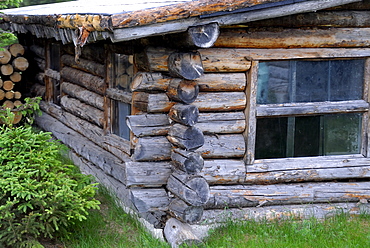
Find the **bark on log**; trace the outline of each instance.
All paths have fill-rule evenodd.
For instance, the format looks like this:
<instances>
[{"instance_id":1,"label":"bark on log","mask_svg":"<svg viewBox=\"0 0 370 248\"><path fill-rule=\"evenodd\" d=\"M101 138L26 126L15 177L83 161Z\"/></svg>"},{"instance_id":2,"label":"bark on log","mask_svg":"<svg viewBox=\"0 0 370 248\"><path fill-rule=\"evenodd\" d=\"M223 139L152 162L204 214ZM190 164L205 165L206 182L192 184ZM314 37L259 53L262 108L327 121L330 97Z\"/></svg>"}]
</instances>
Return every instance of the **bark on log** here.
<instances>
[{"instance_id":1,"label":"bark on log","mask_svg":"<svg viewBox=\"0 0 370 248\"><path fill-rule=\"evenodd\" d=\"M69 83L70 82L63 82L61 86L62 87L62 91L72 97L76 98L81 101L85 103L95 107L101 110L104 110L104 98L100 95L91 91L87 90L87 89L77 85Z\"/></svg>"},{"instance_id":2,"label":"bark on log","mask_svg":"<svg viewBox=\"0 0 370 248\"><path fill-rule=\"evenodd\" d=\"M114 100L120 101L126 103L131 104L132 100L132 94L128 92L114 88L110 88L106 89L106 95L110 98Z\"/></svg>"},{"instance_id":3,"label":"bark on log","mask_svg":"<svg viewBox=\"0 0 370 248\"><path fill-rule=\"evenodd\" d=\"M243 110L246 105L246 97L244 92L226 92L208 93L200 92L196 100L191 104L198 107L199 111L226 111ZM170 101L167 95L163 93L155 94L151 94L143 92L134 92L132 96L133 96L133 103L135 107L142 111L151 113L168 112L175 103Z\"/></svg>"},{"instance_id":4,"label":"bark on log","mask_svg":"<svg viewBox=\"0 0 370 248\"><path fill-rule=\"evenodd\" d=\"M244 72L249 70L251 63L246 57L245 55L239 53L238 50L232 49L224 49L210 48L208 49L199 49L198 51L202 59L202 63L204 72ZM176 50L159 47L148 47L140 53L135 54L135 63L138 69L149 72L157 71L160 72L168 72L168 59L170 55Z\"/></svg>"},{"instance_id":5,"label":"bark on log","mask_svg":"<svg viewBox=\"0 0 370 248\"><path fill-rule=\"evenodd\" d=\"M27 59L23 57L19 57L15 58L12 62L12 64L14 68L14 70L20 71L24 71L29 67L29 63Z\"/></svg>"},{"instance_id":6,"label":"bark on log","mask_svg":"<svg viewBox=\"0 0 370 248\"><path fill-rule=\"evenodd\" d=\"M11 54L8 50L4 49L0 51L0 64L4 64L3 65L8 63L11 59Z\"/></svg>"},{"instance_id":7,"label":"bark on log","mask_svg":"<svg viewBox=\"0 0 370 248\"><path fill-rule=\"evenodd\" d=\"M171 155L171 159L174 165L177 169L185 172L188 174L197 174L201 172L204 166L204 161L202 157L199 153L195 152L186 151L181 149L173 149Z\"/></svg>"},{"instance_id":8,"label":"bark on log","mask_svg":"<svg viewBox=\"0 0 370 248\"><path fill-rule=\"evenodd\" d=\"M172 146L170 142L167 140L165 136L155 136L153 137L148 137L138 138L137 144L135 145L134 152L133 156L132 156L135 161L158 161L169 160L171 155L171 150Z\"/></svg>"},{"instance_id":9,"label":"bark on log","mask_svg":"<svg viewBox=\"0 0 370 248\"><path fill-rule=\"evenodd\" d=\"M369 199L370 182L357 182L343 183L329 182L327 183L312 183L290 184L262 185L250 185L216 186L209 187L211 196L205 208L244 207L251 207L277 205L304 204L320 203L353 202L358 202L362 199Z\"/></svg>"},{"instance_id":10,"label":"bark on log","mask_svg":"<svg viewBox=\"0 0 370 248\"><path fill-rule=\"evenodd\" d=\"M63 96L61 99L61 106L68 111L78 116L99 126L102 127L104 126L104 112L96 108L81 102L79 100L72 98L68 96Z\"/></svg>"},{"instance_id":11,"label":"bark on log","mask_svg":"<svg viewBox=\"0 0 370 248\"><path fill-rule=\"evenodd\" d=\"M169 72L172 76L181 78L189 80L193 80L202 76L204 72L204 70L201 59L200 54L197 52L185 52L187 53L181 52L182 53L177 52L169 55L168 60L168 66Z\"/></svg>"},{"instance_id":12,"label":"bark on log","mask_svg":"<svg viewBox=\"0 0 370 248\"><path fill-rule=\"evenodd\" d=\"M87 72L103 78L105 77L105 68L103 64L100 64L96 62L84 59L80 59L79 61L81 62L77 63L76 64L74 56L73 56L66 54L61 57L61 61L64 65Z\"/></svg>"},{"instance_id":13,"label":"bark on log","mask_svg":"<svg viewBox=\"0 0 370 248\"><path fill-rule=\"evenodd\" d=\"M2 65L0 68L1 74L7 76L11 75L14 71L14 69L12 65L10 64L4 64L6 65Z\"/></svg>"},{"instance_id":14,"label":"bark on log","mask_svg":"<svg viewBox=\"0 0 370 248\"><path fill-rule=\"evenodd\" d=\"M245 142L244 138L242 134L234 134L232 135L205 135L204 138L205 140L204 145L197 150L202 156L204 158L243 158L245 151Z\"/></svg>"},{"instance_id":15,"label":"bark on log","mask_svg":"<svg viewBox=\"0 0 370 248\"><path fill-rule=\"evenodd\" d=\"M190 127L180 124L174 124L170 129L167 138L172 144L179 147L187 150L190 151L194 150L200 147L204 144L204 138L203 134L199 129L194 127Z\"/></svg>"},{"instance_id":16,"label":"bark on log","mask_svg":"<svg viewBox=\"0 0 370 248\"><path fill-rule=\"evenodd\" d=\"M197 107L193 105L175 104L170 110L168 115L170 119L178 123L188 126L194 126L198 121L199 111Z\"/></svg>"},{"instance_id":17,"label":"bark on log","mask_svg":"<svg viewBox=\"0 0 370 248\"><path fill-rule=\"evenodd\" d=\"M171 79L164 76L160 73L140 72L134 78L131 84L131 91L149 91L147 92L154 91L166 91L168 87L169 83Z\"/></svg>"},{"instance_id":18,"label":"bark on log","mask_svg":"<svg viewBox=\"0 0 370 248\"><path fill-rule=\"evenodd\" d=\"M198 222L202 219L203 211L203 207L201 206L193 206L189 205L180 199L176 198L169 203L169 210L172 215L177 219L185 223L194 224Z\"/></svg>"},{"instance_id":19,"label":"bark on log","mask_svg":"<svg viewBox=\"0 0 370 248\"><path fill-rule=\"evenodd\" d=\"M12 44L9 48L10 49L8 49L12 56L15 57L23 56L25 51L24 47L20 44L18 43L14 43L16 44Z\"/></svg>"},{"instance_id":20,"label":"bark on log","mask_svg":"<svg viewBox=\"0 0 370 248\"><path fill-rule=\"evenodd\" d=\"M243 133L245 129L245 116L243 112L222 112L218 113L200 113L199 116L198 121L194 126L198 128L205 134L226 134L239 133Z\"/></svg>"},{"instance_id":21,"label":"bark on log","mask_svg":"<svg viewBox=\"0 0 370 248\"><path fill-rule=\"evenodd\" d=\"M187 224L183 223L178 220L174 219L176 218L170 218L166 223L164 230L164 234L167 241L171 246L171 248L177 248L183 245L192 247L195 246L199 246L203 243L202 242L195 234L191 227Z\"/></svg>"},{"instance_id":22,"label":"bark on log","mask_svg":"<svg viewBox=\"0 0 370 248\"><path fill-rule=\"evenodd\" d=\"M195 80L199 86L199 90L204 92L205 91L216 91L220 92L229 91L244 91L246 86L246 74L244 73L206 73L201 77Z\"/></svg>"},{"instance_id":23,"label":"bark on log","mask_svg":"<svg viewBox=\"0 0 370 248\"><path fill-rule=\"evenodd\" d=\"M128 160L128 154L130 154L130 142L116 135L112 134L106 135L103 129L66 111L62 110L59 106L53 104L49 104L45 102L40 102L40 108L45 112L52 116L67 126L73 129L95 143L97 145L112 153L118 158Z\"/></svg>"},{"instance_id":24,"label":"bark on log","mask_svg":"<svg viewBox=\"0 0 370 248\"><path fill-rule=\"evenodd\" d=\"M64 67L61 71L61 76L67 81L77 84L95 92L99 94L104 94L106 86L103 78L98 77L82 71L68 67Z\"/></svg>"},{"instance_id":25,"label":"bark on log","mask_svg":"<svg viewBox=\"0 0 370 248\"><path fill-rule=\"evenodd\" d=\"M170 81L167 91L167 95L171 100L181 102L187 104L191 104L197 97L199 93L199 88L198 84L194 81L183 80L176 78L175 78Z\"/></svg>"},{"instance_id":26,"label":"bark on log","mask_svg":"<svg viewBox=\"0 0 370 248\"><path fill-rule=\"evenodd\" d=\"M143 115L133 115L127 116L127 117L126 121L128 126L135 136L140 137L146 136L167 135L168 131L170 128L170 123L168 118L167 115L163 114L147 114Z\"/></svg>"},{"instance_id":27,"label":"bark on log","mask_svg":"<svg viewBox=\"0 0 370 248\"><path fill-rule=\"evenodd\" d=\"M125 183L127 187L160 187L166 184L169 176L172 172L171 165L167 162L128 162L125 167L126 173L126 178Z\"/></svg>"},{"instance_id":28,"label":"bark on log","mask_svg":"<svg viewBox=\"0 0 370 248\"><path fill-rule=\"evenodd\" d=\"M208 202L210 196L209 185L203 177L194 175L189 175L184 172L176 171L171 174L168 180L167 189L175 195L190 205L195 206L202 206Z\"/></svg>"}]
</instances>

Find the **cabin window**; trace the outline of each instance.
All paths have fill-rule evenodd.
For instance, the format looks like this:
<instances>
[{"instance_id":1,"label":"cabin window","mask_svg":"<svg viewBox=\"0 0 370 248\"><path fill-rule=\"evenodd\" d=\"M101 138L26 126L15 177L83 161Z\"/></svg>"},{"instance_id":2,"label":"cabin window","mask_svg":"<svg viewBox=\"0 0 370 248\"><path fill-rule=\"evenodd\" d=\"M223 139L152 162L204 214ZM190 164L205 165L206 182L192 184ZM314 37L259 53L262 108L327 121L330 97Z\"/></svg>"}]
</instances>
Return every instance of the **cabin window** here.
<instances>
[{"instance_id":1,"label":"cabin window","mask_svg":"<svg viewBox=\"0 0 370 248\"><path fill-rule=\"evenodd\" d=\"M357 154L361 154L366 120L365 115L368 109L368 104L364 99L364 77L365 59L340 59L336 60L299 60L259 61L256 85L256 110L254 159L261 159L320 156Z\"/></svg>"},{"instance_id":2,"label":"cabin window","mask_svg":"<svg viewBox=\"0 0 370 248\"><path fill-rule=\"evenodd\" d=\"M60 65L61 51L60 44L58 43L50 43L49 45L48 58L48 66L46 72L45 70L45 74L48 78L49 90L49 98L53 103L58 104L60 103L61 92L60 77L60 71L61 63Z\"/></svg>"},{"instance_id":3,"label":"cabin window","mask_svg":"<svg viewBox=\"0 0 370 248\"><path fill-rule=\"evenodd\" d=\"M113 87L121 92L126 93L131 93L130 86L134 75L134 71L133 60L132 55L119 54L115 53L114 55L114 77L113 79L114 83ZM130 131L126 123L126 117L131 114L131 105L130 103L117 100L113 101L112 129L113 133L125 139L130 140Z\"/></svg>"}]
</instances>

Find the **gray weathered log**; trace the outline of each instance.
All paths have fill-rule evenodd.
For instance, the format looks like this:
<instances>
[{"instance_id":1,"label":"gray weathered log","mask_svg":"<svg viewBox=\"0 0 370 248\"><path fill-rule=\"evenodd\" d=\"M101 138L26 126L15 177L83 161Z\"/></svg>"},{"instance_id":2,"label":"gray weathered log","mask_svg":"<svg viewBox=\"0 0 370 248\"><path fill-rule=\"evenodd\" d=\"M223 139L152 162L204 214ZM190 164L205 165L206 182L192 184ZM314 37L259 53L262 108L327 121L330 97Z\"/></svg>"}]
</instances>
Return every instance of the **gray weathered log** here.
<instances>
[{"instance_id":1,"label":"gray weathered log","mask_svg":"<svg viewBox=\"0 0 370 248\"><path fill-rule=\"evenodd\" d=\"M81 101L97 108L101 110L104 110L104 98L100 95L80 86L67 82L63 82L61 85L62 91L72 97L76 98Z\"/></svg>"},{"instance_id":2,"label":"gray weathered log","mask_svg":"<svg viewBox=\"0 0 370 248\"><path fill-rule=\"evenodd\" d=\"M177 219L185 223L194 224L198 222L202 219L203 211L203 207L201 206L193 206L189 205L180 199L176 198L174 199L173 199L169 205L169 210L171 214L172 215Z\"/></svg>"},{"instance_id":3,"label":"gray weathered log","mask_svg":"<svg viewBox=\"0 0 370 248\"><path fill-rule=\"evenodd\" d=\"M200 54L197 52L174 52L176 53L171 53L168 58L168 68L169 72L172 76L189 80L193 80L202 76L204 72L204 70L201 59Z\"/></svg>"},{"instance_id":4,"label":"gray weathered log","mask_svg":"<svg viewBox=\"0 0 370 248\"><path fill-rule=\"evenodd\" d=\"M167 241L171 246L171 248L177 248L184 244L187 246L194 246L192 245L198 246L202 244L202 241L197 237L192 229L189 225L178 220L174 218L170 218L172 219L167 220L164 230L164 234Z\"/></svg>"},{"instance_id":5,"label":"gray weathered log","mask_svg":"<svg viewBox=\"0 0 370 248\"><path fill-rule=\"evenodd\" d=\"M95 144L85 137L68 127L51 116L43 112L43 115L36 118L36 122L38 126L45 130L53 133L53 135L63 143L72 149L78 154L94 164L101 169L107 174L112 176L123 183L125 178L125 172L124 168L125 164L124 160L128 161L130 159L126 156L119 158Z\"/></svg>"},{"instance_id":6,"label":"gray weathered log","mask_svg":"<svg viewBox=\"0 0 370 248\"><path fill-rule=\"evenodd\" d=\"M304 183L286 184L264 185L244 185L222 186L214 186L210 187L210 192L211 196L205 208L244 207L250 207L276 205L304 204L319 203L353 202L358 202L362 199L369 199L370 182L354 182L346 183L329 182L325 183Z\"/></svg>"},{"instance_id":7,"label":"gray weathered log","mask_svg":"<svg viewBox=\"0 0 370 248\"><path fill-rule=\"evenodd\" d=\"M167 89L167 95L171 100L184 103L187 104L191 104L197 97L199 93L199 88L198 84L194 81L184 80L176 78L175 78L171 80Z\"/></svg>"},{"instance_id":8,"label":"gray weathered log","mask_svg":"<svg viewBox=\"0 0 370 248\"><path fill-rule=\"evenodd\" d=\"M99 126L102 127L104 126L104 112L96 108L86 104L78 100L77 100L66 95L61 98L61 106L66 110L78 116Z\"/></svg>"},{"instance_id":9,"label":"gray weathered log","mask_svg":"<svg viewBox=\"0 0 370 248\"><path fill-rule=\"evenodd\" d=\"M169 176L172 172L171 166L169 162L128 162L125 167L126 173L126 178L125 183L127 187L160 187L166 184Z\"/></svg>"},{"instance_id":10,"label":"gray weathered log","mask_svg":"<svg viewBox=\"0 0 370 248\"><path fill-rule=\"evenodd\" d=\"M155 94L151 94L144 92L134 92L132 95L132 101L134 106L140 110L145 112L152 113L168 112L171 108L172 106L176 104L176 102L174 102L170 101L168 97L165 93Z\"/></svg>"},{"instance_id":11,"label":"gray weathered log","mask_svg":"<svg viewBox=\"0 0 370 248\"><path fill-rule=\"evenodd\" d=\"M61 70L61 74L62 78L69 82L77 84L95 92L99 94L103 94L105 91L106 86L105 83L104 79L82 71L69 67L66 66Z\"/></svg>"},{"instance_id":12,"label":"gray weathered log","mask_svg":"<svg viewBox=\"0 0 370 248\"><path fill-rule=\"evenodd\" d=\"M203 76L194 80L198 83L200 91L216 91L220 92L225 91L244 91L246 86L246 74L244 73L205 73Z\"/></svg>"},{"instance_id":13,"label":"gray weathered log","mask_svg":"<svg viewBox=\"0 0 370 248\"><path fill-rule=\"evenodd\" d=\"M131 115L126 117L126 121L128 126L135 136L140 137L146 136L167 135L168 132L170 128L170 124L168 116L165 114L145 114L141 115Z\"/></svg>"},{"instance_id":14,"label":"gray weathered log","mask_svg":"<svg viewBox=\"0 0 370 248\"><path fill-rule=\"evenodd\" d=\"M173 163L176 168L189 174L196 174L201 172L204 166L204 161L202 157L199 153L195 152L186 151L181 149L173 149L171 154L171 158Z\"/></svg>"},{"instance_id":15,"label":"gray weathered log","mask_svg":"<svg viewBox=\"0 0 370 248\"><path fill-rule=\"evenodd\" d=\"M178 123L188 126L194 126L198 121L199 111L197 107L193 105L177 104L170 109L170 110L168 115L170 119Z\"/></svg>"},{"instance_id":16,"label":"gray weathered log","mask_svg":"<svg viewBox=\"0 0 370 248\"><path fill-rule=\"evenodd\" d=\"M171 155L171 150L172 146L165 136L155 136L151 137L146 137L138 138L138 140L135 146L134 150L133 159L136 161L156 161L169 160Z\"/></svg>"},{"instance_id":17,"label":"gray weathered log","mask_svg":"<svg viewBox=\"0 0 370 248\"><path fill-rule=\"evenodd\" d=\"M242 134L237 134L229 135L205 135L204 138L205 140L204 145L197 150L202 156L204 158L240 158L244 156L245 150L245 142L244 138Z\"/></svg>"},{"instance_id":18,"label":"gray weathered log","mask_svg":"<svg viewBox=\"0 0 370 248\"><path fill-rule=\"evenodd\" d=\"M245 129L245 116L243 112L220 112L218 113L200 113L199 116L198 121L194 126L198 128L205 134L223 134L242 133Z\"/></svg>"},{"instance_id":19,"label":"gray weathered log","mask_svg":"<svg viewBox=\"0 0 370 248\"><path fill-rule=\"evenodd\" d=\"M132 94L128 92L114 88L110 88L106 89L106 95L110 98L114 100L120 101L126 103L131 104L132 98Z\"/></svg>"},{"instance_id":20,"label":"gray weathered log","mask_svg":"<svg viewBox=\"0 0 370 248\"><path fill-rule=\"evenodd\" d=\"M204 144L204 138L203 134L199 129L194 127L190 127L180 124L174 124L170 129L167 138L172 144L179 147L190 151L196 149L200 147Z\"/></svg>"},{"instance_id":21,"label":"gray weathered log","mask_svg":"<svg viewBox=\"0 0 370 248\"><path fill-rule=\"evenodd\" d=\"M210 196L209 186L206 180L202 177L198 175L190 175L184 172L176 170L171 175L168 180L167 189L175 195L187 203L193 206L203 206L208 200Z\"/></svg>"},{"instance_id":22,"label":"gray weathered log","mask_svg":"<svg viewBox=\"0 0 370 248\"><path fill-rule=\"evenodd\" d=\"M130 86L132 91L163 91L163 92L167 90L171 78L167 77L165 77L162 73L148 72L141 72L137 74L136 74Z\"/></svg>"},{"instance_id":23,"label":"gray weathered log","mask_svg":"<svg viewBox=\"0 0 370 248\"><path fill-rule=\"evenodd\" d=\"M130 143L129 141L118 136L113 134L105 134L105 131L101 128L66 111L54 104L50 104L45 102L41 102L40 107L43 111L54 117L67 126L73 129L106 150L110 152L119 158L129 157L127 154L130 154Z\"/></svg>"},{"instance_id":24,"label":"gray weathered log","mask_svg":"<svg viewBox=\"0 0 370 248\"><path fill-rule=\"evenodd\" d=\"M83 59L79 58L79 63L76 63L75 58L74 56L66 54L65 54L61 56L61 61L63 64L76 69L82 70L89 73L102 77L102 78L105 77L105 69L104 65L90 60Z\"/></svg>"},{"instance_id":25,"label":"gray weathered log","mask_svg":"<svg viewBox=\"0 0 370 248\"><path fill-rule=\"evenodd\" d=\"M232 159L218 159L210 160L206 159L204 162L204 167L200 174L201 176L205 178L210 185L214 185L237 184L242 184L245 182L246 174L246 168L244 163L242 160Z\"/></svg>"}]
</instances>

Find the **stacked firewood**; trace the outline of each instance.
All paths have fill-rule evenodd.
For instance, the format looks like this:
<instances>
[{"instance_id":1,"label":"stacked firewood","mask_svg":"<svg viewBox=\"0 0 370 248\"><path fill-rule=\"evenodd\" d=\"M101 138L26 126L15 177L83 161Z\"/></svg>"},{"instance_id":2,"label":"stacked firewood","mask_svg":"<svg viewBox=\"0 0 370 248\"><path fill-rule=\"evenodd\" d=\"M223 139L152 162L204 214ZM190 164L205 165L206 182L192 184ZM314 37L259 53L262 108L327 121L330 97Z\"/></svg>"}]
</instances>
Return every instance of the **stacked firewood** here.
<instances>
[{"instance_id":1,"label":"stacked firewood","mask_svg":"<svg viewBox=\"0 0 370 248\"><path fill-rule=\"evenodd\" d=\"M22 72L28 68L29 64L27 59L23 57L25 50L23 46L19 44L13 44L13 45L0 49L0 70L1 74L0 83L0 106L12 109L22 104L21 100L22 96L21 92L18 90L20 83L22 79Z\"/></svg>"}]
</instances>

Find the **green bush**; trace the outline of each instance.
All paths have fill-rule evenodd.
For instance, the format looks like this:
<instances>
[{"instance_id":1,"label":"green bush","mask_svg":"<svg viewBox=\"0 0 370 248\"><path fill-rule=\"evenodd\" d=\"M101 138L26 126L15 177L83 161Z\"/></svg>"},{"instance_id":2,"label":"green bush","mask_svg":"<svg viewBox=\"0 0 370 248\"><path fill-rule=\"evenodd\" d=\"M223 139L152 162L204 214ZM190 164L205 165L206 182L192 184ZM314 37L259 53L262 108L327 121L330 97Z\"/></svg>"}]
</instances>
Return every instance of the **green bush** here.
<instances>
[{"instance_id":1,"label":"green bush","mask_svg":"<svg viewBox=\"0 0 370 248\"><path fill-rule=\"evenodd\" d=\"M91 178L80 173L75 166L63 164L59 158L60 143L51 139L50 133L42 132L35 133L30 126L12 128L4 126L0 130L0 247L43 247L35 244L38 238L54 238L56 234L66 232L68 226L78 221L85 220L88 214L87 209L99 209L99 202L93 198L96 191L96 185L91 184Z\"/></svg>"}]
</instances>

